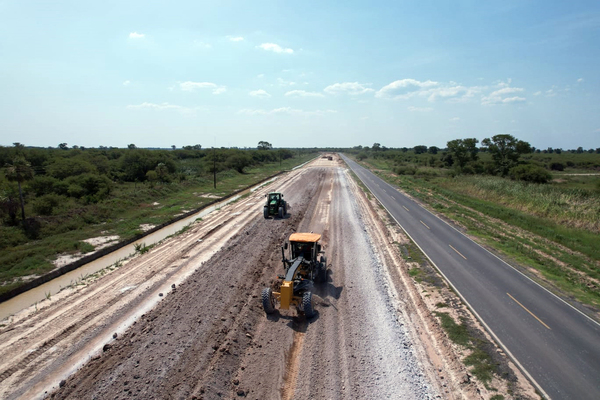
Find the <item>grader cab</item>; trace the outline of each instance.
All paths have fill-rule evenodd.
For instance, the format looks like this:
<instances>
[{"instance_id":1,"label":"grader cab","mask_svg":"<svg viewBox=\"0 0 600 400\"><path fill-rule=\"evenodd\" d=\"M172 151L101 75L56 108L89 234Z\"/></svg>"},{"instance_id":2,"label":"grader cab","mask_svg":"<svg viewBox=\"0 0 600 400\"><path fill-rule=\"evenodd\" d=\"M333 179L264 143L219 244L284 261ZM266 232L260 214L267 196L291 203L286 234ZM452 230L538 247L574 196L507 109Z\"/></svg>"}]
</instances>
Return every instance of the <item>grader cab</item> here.
<instances>
[{"instance_id":1,"label":"grader cab","mask_svg":"<svg viewBox=\"0 0 600 400\"><path fill-rule=\"evenodd\" d=\"M273 314L278 303L280 309L287 309L294 306L308 318L315 316L312 291L314 283L325 282L327 278L327 260L318 242L321 238L321 234L307 233L293 233L289 239L289 259L285 253L288 248L288 242L282 248L282 261L285 272L284 276L280 276L281 282L279 291L274 291L269 287L262 290L262 301L264 310L268 314Z\"/></svg>"}]
</instances>

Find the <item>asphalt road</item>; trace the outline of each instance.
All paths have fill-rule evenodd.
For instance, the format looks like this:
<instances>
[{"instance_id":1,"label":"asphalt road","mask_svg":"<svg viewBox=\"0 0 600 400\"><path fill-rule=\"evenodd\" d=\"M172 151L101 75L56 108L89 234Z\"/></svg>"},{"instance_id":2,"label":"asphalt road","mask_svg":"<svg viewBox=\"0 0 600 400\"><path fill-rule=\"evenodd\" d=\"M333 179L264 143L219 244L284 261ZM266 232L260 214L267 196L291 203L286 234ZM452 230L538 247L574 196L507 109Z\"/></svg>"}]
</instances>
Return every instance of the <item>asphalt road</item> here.
<instances>
[{"instance_id":1,"label":"asphalt road","mask_svg":"<svg viewBox=\"0 0 600 400\"><path fill-rule=\"evenodd\" d=\"M378 199L398 223L436 266L489 330L496 339L521 367L545 397L556 399L600 399L600 325L548 291L422 207L377 176L346 157L342 156L349 166Z\"/></svg>"}]
</instances>

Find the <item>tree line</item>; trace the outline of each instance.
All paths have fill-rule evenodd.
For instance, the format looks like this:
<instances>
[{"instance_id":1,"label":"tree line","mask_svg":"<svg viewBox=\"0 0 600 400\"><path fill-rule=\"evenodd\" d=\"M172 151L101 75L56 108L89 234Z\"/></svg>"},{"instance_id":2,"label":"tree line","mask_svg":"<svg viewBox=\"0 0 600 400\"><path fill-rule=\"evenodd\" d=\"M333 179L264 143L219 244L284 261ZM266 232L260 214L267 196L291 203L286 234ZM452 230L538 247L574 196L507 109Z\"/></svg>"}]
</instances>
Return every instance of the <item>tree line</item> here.
<instances>
[{"instance_id":1,"label":"tree line","mask_svg":"<svg viewBox=\"0 0 600 400\"><path fill-rule=\"evenodd\" d=\"M600 148L584 150L583 147L567 150L549 148L545 149L537 149L526 142L508 134L500 134L484 139L480 142L477 138L466 138L450 140L444 149L433 146L418 145L411 148L403 147L398 149L388 148L378 143L374 143L372 147L355 146L351 151L355 153L357 158L362 160L368 157L388 159L395 163L394 171L398 174L416 174L415 165L425 165L431 167L452 169L453 173L464 174L488 174L537 183L548 183L552 178L551 171L562 171L567 167L575 167L576 163L570 160L557 159L557 155L571 155L600 154ZM578 166L582 168L600 168L600 158L594 157L580 160Z\"/></svg>"},{"instance_id":2,"label":"tree line","mask_svg":"<svg viewBox=\"0 0 600 400\"><path fill-rule=\"evenodd\" d=\"M111 147L87 148L80 146L69 147L66 143L61 143L55 148L27 147L19 142L10 147L0 147L0 165L3 170L0 176L0 217L9 225L17 224L18 216L25 220L25 202L29 200L36 215L51 215L56 207L68 198L83 204L99 203L108 198L116 185L125 183L142 184L151 186L188 181L229 170L244 174L246 169L256 165L279 162L294 156L294 151L287 149L274 149L270 143L261 141L256 149L246 150L225 148L215 149L202 149L201 145L184 146L180 149L142 149L130 143L125 149Z\"/></svg>"}]
</instances>

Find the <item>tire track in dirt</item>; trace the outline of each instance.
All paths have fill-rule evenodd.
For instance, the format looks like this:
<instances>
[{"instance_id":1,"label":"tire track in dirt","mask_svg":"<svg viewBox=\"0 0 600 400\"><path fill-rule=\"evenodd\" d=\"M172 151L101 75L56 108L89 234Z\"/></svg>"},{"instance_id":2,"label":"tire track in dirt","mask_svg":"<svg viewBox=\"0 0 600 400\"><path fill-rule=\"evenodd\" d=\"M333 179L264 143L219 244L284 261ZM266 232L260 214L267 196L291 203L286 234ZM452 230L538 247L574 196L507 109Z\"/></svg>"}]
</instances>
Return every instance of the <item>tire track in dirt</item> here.
<instances>
[{"instance_id":1,"label":"tire track in dirt","mask_svg":"<svg viewBox=\"0 0 600 400\"><path fill-rule=\"evenodd\" d=\"M296 379L299 368L299 355L303 346L305 331L307 326L306 322L295 322L298 324L304 325L298 328L304 331L294 331L293 340L291 348L285 352L285 372L283 382L283 386L281 390L281 396L282 400L291 400L294 396L296 384Z\"/></svg>"}]
</instances>

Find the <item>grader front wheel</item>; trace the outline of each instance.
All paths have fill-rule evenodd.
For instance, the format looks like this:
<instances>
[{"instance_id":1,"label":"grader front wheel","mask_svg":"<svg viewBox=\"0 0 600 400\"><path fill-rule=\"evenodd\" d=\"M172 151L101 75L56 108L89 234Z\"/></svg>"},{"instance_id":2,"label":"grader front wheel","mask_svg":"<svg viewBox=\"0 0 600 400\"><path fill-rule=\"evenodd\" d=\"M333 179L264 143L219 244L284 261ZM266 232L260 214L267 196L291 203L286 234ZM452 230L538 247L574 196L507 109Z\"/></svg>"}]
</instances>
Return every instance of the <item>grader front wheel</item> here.
<instances>
[{"instance_id":1,"label":"grader front wheel","mask_svg":"<svg viewBox=\"0 0 600 400\"><path fill-rule=\"evenodd\" d=\"M266 314L270 314L274 313L275 309L275 303L273 294L271 288L265 288L262 292L262 303Z\"/></svg>"}]
</instances>

